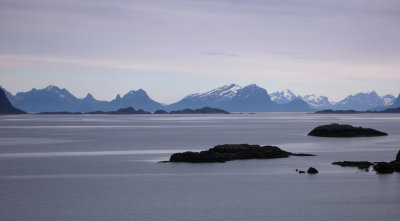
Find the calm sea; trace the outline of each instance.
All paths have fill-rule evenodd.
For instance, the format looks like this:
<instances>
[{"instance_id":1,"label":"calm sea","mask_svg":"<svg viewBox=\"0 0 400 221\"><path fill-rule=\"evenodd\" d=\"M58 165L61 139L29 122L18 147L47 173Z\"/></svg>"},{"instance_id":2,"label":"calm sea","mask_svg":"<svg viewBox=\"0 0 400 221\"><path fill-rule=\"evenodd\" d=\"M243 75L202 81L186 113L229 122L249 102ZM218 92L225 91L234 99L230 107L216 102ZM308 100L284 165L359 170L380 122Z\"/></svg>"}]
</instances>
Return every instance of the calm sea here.
<instances>
[{"instance_id":1,"label":"calm sea","mask_svg":"<svg viewBox=\"0 0 400 221\"><path fill-rule=\"evenodd\" d=\"M298 113L263 113L258 114L206 115L143 115L113 116L109 115L45 116L33 115L0 117L0 220L196 220L200 221L219 220L387 220L400 220L400 174L381 175L352 168L343 168L331 165L333 161L353 160L392 161L400 147L400 115L390 114L324 115ZM287 151L311 153L318 155L313 157L292 157L284 159L235 161L215 164L156 163L168 159L171 153L188 150L202 150L224 143L243 143L267 145L276 145ZM335 122L374 128L389 133L388 137L364 138L319 138L305 136L316 126ZM297 174L294 169L306 170L311 165L320 171L318 175Z\"/></svg>"}]
</instances>

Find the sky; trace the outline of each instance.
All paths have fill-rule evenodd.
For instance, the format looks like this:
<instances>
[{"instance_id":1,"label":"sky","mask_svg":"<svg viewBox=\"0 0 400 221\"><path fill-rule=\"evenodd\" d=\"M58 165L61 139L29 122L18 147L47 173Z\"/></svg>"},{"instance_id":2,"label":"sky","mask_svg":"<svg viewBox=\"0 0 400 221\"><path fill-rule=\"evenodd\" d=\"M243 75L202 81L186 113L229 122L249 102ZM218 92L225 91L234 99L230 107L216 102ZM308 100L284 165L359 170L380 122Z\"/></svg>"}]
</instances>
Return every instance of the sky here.
<instances>
[{"instance_id":1,"label":"sky","mask_svg":"<svg viewBox=\"0 0 400 221\"><path fill-rule=\"evenodd\" d=\"M190 0L148 1L106 0L0 0L0 85L13 93L54 85L65 88L78 97L83 97L90 92L96 99L111 100L118 94L122 95L131 90L144 89L154 100L164 103L172 103L189 94L205 91L233 83L243 86L254 83L270 92L291 89L294 93L302 95L312 94L328 96L332 100L339 100L350 94L375 90L381 95L388 94L399 95L400 88L400 0L269 0Z\"/></svg>"}]
</instances>

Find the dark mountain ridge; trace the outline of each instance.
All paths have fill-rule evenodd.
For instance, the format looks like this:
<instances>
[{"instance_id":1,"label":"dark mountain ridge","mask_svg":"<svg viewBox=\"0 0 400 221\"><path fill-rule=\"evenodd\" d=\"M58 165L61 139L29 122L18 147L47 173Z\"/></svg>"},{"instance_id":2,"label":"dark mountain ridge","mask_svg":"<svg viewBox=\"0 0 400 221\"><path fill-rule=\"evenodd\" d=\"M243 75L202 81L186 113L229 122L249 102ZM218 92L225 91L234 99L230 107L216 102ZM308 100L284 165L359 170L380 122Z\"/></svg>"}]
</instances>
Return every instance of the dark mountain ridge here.
<instances>
[{"instance_id":1,"label":"dark mountain ridge","mask_svg":"<svg viewBox=\"0 0 400 221\"><path fill-rule=\"evenodd\" d=\"M26 114L26 112L16 108L10 103L9 99L8 99L6 94L2 88L0 88L0 115L20 114Z\"/></svg>"},{"instance_id":2,"label":"dark mountain ridge","mask_svg":"<svg viewBox=\"0 0 400 221\"><path fill-rule=\"evenodd\" d=\"M133 106L140 109L144 109L150 111L160 109L164 106L151 99L144 90L132 91L129 92L121 98L119 95L113 100L109 102L96 100L90 93L84 98L80 99L71 94L68 90L60 88L56 86L51 85L43 89L35 89L25 92L20 92L13 96L10 92L8 95L12 104L17 107L33 113L46 112L88 112L101 110L102 111L111 111L122 108Z\"/></svg>"}]
</instances>

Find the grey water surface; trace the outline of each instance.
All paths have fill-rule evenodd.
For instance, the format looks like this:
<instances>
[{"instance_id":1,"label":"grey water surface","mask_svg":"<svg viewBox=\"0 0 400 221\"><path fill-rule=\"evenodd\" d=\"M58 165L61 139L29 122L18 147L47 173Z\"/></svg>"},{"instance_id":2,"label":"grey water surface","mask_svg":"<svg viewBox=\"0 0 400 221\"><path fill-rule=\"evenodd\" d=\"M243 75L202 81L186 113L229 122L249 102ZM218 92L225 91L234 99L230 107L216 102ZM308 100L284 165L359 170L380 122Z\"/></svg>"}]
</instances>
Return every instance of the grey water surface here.
<instances>
[{"instance_id":1,"label":"grey water surface","mask_svg":"<svg viewBox=\"0 0 400 221\"><path fill-rule=\"evenodd\" d=\"M400 174L381 175L352 168L344 168L331 165L333 161L351 160L392 161L400 147L400 114L321 115L301 113L259 113L255 114L211 115L53 115L49 116L41 115L0 116L0 220L218 220L400 220ZM225 163L196 164L184 163L156 163L168 159L171 153L189 150L202 150L224 143L245 143L267 145L276 145L287 151L311 153L318 155L313 157L293 157L282 159L233 161ZM373 128L389 133L387 137L361 138L321 138L305 136L316 126L335 122ZM306 170L311 165L320 171L318 175L297 174L294 169Z\"/></svg>"}]
</instances>

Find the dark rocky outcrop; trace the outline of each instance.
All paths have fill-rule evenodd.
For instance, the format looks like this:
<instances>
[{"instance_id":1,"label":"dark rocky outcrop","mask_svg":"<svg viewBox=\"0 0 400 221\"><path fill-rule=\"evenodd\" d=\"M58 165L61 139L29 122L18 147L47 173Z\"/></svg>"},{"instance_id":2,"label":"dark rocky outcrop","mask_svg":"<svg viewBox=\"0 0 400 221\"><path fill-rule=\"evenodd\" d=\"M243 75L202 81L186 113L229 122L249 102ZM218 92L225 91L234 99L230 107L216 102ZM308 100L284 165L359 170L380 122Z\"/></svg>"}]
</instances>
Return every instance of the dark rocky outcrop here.
<instances>
[{"instance_id":1,"label":"dark rocky outcrop","mask_svg":"<svg viewBox=\"0 0 400 221\"><path fill-rule=\"evenodd\" d=\"M394 167L391 163L385 162L377 162L376 165L373 166L374 170L378 173L383 174L393 173L395 171Z\"/></svg>"},{"instance_id":2,"label":"dark rocky outcrop","mask_svg":"<svg viewBox=\"0 0 400 221\"><path fill-rule=\"evenodd\" d=\"M309 136L330 137L362 137L383 136L387 136L388 134L384 132L369 128L355 127L350 125L338 124L334 123L332 124L319 126L312 130L308 135Z\"/></svg>"},{"instance_id":3,"label":"dark rocky outcrop","mask_svg":"<svg viewBox=\"0 0 400 221\"><path fill-rule=\"evenodd\" d=\"M172 154L170 158L170 162L182 162L199 163L203 163L224 162L233 160L256 159L262 159L285 158L295 155L295 154L282 150L275 146L266 146L243 144L226 144L224 145L218 145L206 151L196 152L191 152L191 151L180 153L176 153ZM306 156L312 156L311 154ZM300 156L305 156L304 154Z\"/></svg>"},{"instance_id":4,"label":"dark rocky outcrop","mask_svg":"<svg viewBox=\"0 0 400 221\"><path fill-rule=\"evenodd\" d=\"M389 108L385 110L381 111L375 111L371 113L400 113L400 107L396 107L398 108Z\"/></svg>"},{"instance_id":5,"label":"dark rocky outcrop","mask_svg":"<svg viewBox=\"0 0 400 221\"><path fill-rule=\"evenodd\" d=\"M101 111L92 112L88 112L85 114L113 114L117 115L121 114L152 114L149 112L145 111L141 109L140 110L136 110L132 107L129 107L125 108L121 108L116 111L105 112Z\"/></svg>"},{"instance_id":6,"label":"dark rocky outcrop","mask_svg":"<svg viewBox=\"0 0 400 221\"><path fill-rule=\"evenodd\" d=\"M122 115L137 114L152 114L149 112L145 111L141 109L140 110L136 110L132 107L129 107L125 108L121 108L116 111L112 111L106 112L102 111L86 112L85 113L79 112L68 112L64 111L56 112L41 112L37 114L46 115L60 115L58 114L65 115L69 115L88 114L99 114L97 115L104 114Z\"/></svg>"},{"instance_id":7,"label":"dark rocky outcrop","mask_svg":"<svg viewBox=\"0 0 400 221\"><path fill-rule=\"evenodd\" d=\"M0 115L4 115L21 114L25 114L27 113L23 111L14 107L10 102L7 97L3 89L1 87L0 89Z\"/></svg>"},{"instance_id":8,"label":"dark rocky outcrop","mask_svg":"<svg viewBox=\"0 0 400 221\"><path fill-rule=\"evenodd\" d=\"M328 109L326 110L317 111L314 113L319 114L356 114L361 113L363 112L352 110L336 110Z\"/></svg>"},{"instance_id":9,"label":"dark rocky outcrop","mask_svg":"<svg viewBox=\"0 0 400 221\"><path fill-rule=\"evenodd\" d=\"M358 167L360 169L369 169L370 166L374 165L374 163L366 161L340 161L339 162L335 162L331 163L334 165L338 165L344 167Z\"/></svg>"},{"instance_id":10,"label":"dark rocky outcrop","mask_svg":"<svg viewBox=\"0 0 400 221\"><path fill-rule=\"evenodd\" d=\"M106 114L150 114L152 113L142 110L143 109L136 110L132 107L128 107L126 108L121 108L116 111L106 112Z\"/></svg>"},{"instance_id":11,"label":"dark rocky outcrop","mask_svg":"<svg viewBox=\"0 0 400 221\"><path fill-rule=\"evenodd\" d=\"M104 111L82 112L71 112L65 111L45 112L41 112L37 114L50 115L56 115L61 114L61 115L82 114L111 114L115 115L126 114L151 114L151 112L148 112L141 109L137 110L135 108L131 107L126 107L128 108L121 108L116 111ZM202 108L194 110L190 109L186 109L177 111L172 111L169 113L163 110L158 110L153 113L156 114L230 114L229 112L219 109L207 107Z\"/></svg>"},{"instance_id":12,"label":"dark rocky outcrop","mask_svg":"<svg viewBox=\"0 0 400 221\"><path fill-rule=\"evenodd\" d=\"M168 114L168 112L164 110L158 110L153 113L155 114Z\"/></svg>"},{"instance_id":13,"label":"dark rocky outcrop","mask_svg":"<svg viewBox=\"0 0 400 221\"><path fill-rule=\"evenodd\" d=\"M85 113L79 112L73 112L61 111L59 112L41 112L37 114L42 115L78 115L83 114Z\"/></svg>"},{"instance_id":14,"label":"dark rocky outcrop","mask_svg":"<svg viewBox=\"0 0 400 221\"><path fill-rule=\"evenodd\" d=\"M318 172L318 170L313 167L310 167L307 171L308 174L317 174Z\"/></svg>"},{"instance_id":15,"label":"dark rocky outcrop","mask_svg":"<svg viewBox=\"0 0 400 221\"><path fill-rule=\"evenodd\" d=\"M318 111L314 112L317 114L352 114L369 113L400 113L400 107L396 107L398 108L389 108L382 110L371 110L365 111L347 110L334 110L330 109Z\"/></svg>"},{"instance_id":16,"label":"dark rocky outcrop","mask_svg":"<svg viewBox=\"0 0 400 221\"><path fill-rule=\"evenodd\" d=\"M205 108L197 109L188 109L172 111L171 110L170 114L230 114L230 113L224 110L215 108L207 107L203 107Z\"/></svg>"}]
</instances>

